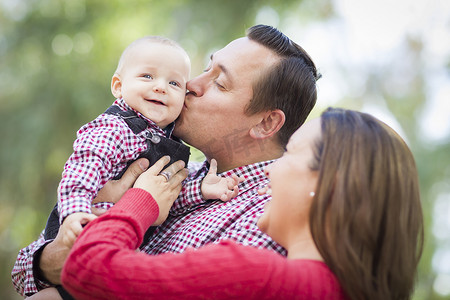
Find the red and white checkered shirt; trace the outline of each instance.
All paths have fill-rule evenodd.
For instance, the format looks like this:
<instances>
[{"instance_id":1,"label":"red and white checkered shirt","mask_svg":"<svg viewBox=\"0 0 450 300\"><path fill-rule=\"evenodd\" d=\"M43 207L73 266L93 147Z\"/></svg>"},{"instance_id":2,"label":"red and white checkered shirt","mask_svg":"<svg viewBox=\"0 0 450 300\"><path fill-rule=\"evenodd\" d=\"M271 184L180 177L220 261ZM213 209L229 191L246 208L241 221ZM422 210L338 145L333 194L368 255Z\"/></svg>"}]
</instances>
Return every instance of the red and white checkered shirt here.
<instances>
[{"instance_id":1,"label":"red and white checkered shirt","mask_svg":"<svg viewBox=\"0 0 450 300\"><path fill-rule=\"evenodd\" d=\"M220 174L227 177L233 174L244 177L245 181L239 184L239 195L227 202L216 200L202 200L200 186L201 181L206 175L208 167L207 163L189 163L190 174L184 185L181 193L171 210L168 220L157 228L153 236L140 250L146 253L153 254L168 252L182 252L189 247L197 248L208 243L216 243L221 240L232 239L241 244L270 249L286 256L286 251L269 237L257 228L256 223L263 210L264 205L269 199L268 195L259 196L257 190L268 184L268 180L262 170L273 161L267 161L241 167ZM47 242L41 233L39 239L20 251L12 272L13 283L19 293L23 295L30 295L50 285L35 278L33 272L33 257Z\"/></svg>"},{"instance_id":2,"label":"red and white checkered shirt","mask_svg":"<svg viewBox=\"0 0 450 300\"><path fill-rule=\"evenodd\" d=\"M223 202L219 200L203 200L200 189L201 181L207 174L208 168L207 162L190 164L190 174L187 179L188 183L184 185L180 195L171 209L168 219L156 229L151 239L140 250L153 255L168 252L182 252L189 247L198 248L209 243L217 243L222 240L231 239L241 244L273 250L286 256L285 250L268 236L259 230L256 224L265 204L269 199L268 195L259 196L257 191L268 183L268 179L264 174L264 168L273 161L267 161L240 167L220 174L222 176L229 177L233 174L244 177L245 181L239 184L239 195L227 202Z\"/></svg>"},{"instance_id":3,"label":"red and white checkered shirt","mask_svg":"<svg viewBox=\"0 0 450 300\"><path fill-rule=\"evenodd\" d=\"M64 218L72 213L79 212L91 213L91 202L96 196L98 191L110 180L120 173L126 166L128 161L136 159L147 147L146 136L148 132L164 136L164 131L153 122L138 112L138 116L146 121L148 127L138 134L134 133L121 116L103 113L94 120L86 124L79 129L73 147L74 151L64 166L64 170L58 190L58 210L61 224ZM113 103L124 111L132 110L123 99L118 99ZM94 206L108 209L112 207L112 203L99 203Z\"/></svg>"}]
</instances>

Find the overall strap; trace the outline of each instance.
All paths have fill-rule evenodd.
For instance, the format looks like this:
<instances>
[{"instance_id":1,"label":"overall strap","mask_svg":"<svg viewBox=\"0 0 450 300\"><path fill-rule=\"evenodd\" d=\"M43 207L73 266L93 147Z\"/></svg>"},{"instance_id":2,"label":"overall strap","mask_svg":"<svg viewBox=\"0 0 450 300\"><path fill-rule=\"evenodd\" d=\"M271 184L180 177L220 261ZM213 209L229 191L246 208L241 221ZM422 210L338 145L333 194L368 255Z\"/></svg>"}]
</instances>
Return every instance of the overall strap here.
<instances>
[{"instance_id":1,"label":"overall strap","mask_svg":"<svg viewBox=\"0 0 450 300\"><path fill-rule=\"evenodd\" d=\"M114 105L111 105L105 112L106 114L115 115L122 118L127 124L134 134L138 134L143 131L147 128L147 124L145 120L139 118L135 112L131 110L125 111L121 110L118 106Z\"/></svg>"}]
</instances>

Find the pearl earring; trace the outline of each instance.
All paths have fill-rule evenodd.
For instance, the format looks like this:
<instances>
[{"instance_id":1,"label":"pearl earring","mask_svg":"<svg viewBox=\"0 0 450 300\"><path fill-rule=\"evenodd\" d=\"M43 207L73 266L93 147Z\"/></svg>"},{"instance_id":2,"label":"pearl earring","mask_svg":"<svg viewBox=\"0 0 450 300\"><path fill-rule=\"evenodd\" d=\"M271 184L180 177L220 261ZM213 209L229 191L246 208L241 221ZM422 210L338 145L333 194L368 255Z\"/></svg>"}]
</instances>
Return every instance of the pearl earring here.
<instances>
[{"instance_id":1,"label":"pearl earring","mask_svg":"<svg viewBox=\"0 0 450 300\"><path fill-rule=\"evenodd\" d=\"M312 197L316 196L315 195L315 192L311 192L308 194Z\"/></svg>"}]
</instances>

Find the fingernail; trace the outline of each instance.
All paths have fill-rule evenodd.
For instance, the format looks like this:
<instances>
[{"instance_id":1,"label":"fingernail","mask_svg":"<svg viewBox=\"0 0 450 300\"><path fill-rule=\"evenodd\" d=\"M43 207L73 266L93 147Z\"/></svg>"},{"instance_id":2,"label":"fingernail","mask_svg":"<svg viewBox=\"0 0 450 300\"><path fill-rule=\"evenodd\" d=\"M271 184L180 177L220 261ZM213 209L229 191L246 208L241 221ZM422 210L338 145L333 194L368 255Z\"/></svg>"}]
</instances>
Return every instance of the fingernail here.
<instances>
[{"instance_id":1,"label":"fingernail","mask_svg":"<svg viewBox=\"0 0 450 300\"><path fill-rule=\"evenodd\" d=\"M146 160L143 160L139 162L139 165L143 171L147 170L148 166L147 162L144 161Z\"/></svg>"}]
</instances>

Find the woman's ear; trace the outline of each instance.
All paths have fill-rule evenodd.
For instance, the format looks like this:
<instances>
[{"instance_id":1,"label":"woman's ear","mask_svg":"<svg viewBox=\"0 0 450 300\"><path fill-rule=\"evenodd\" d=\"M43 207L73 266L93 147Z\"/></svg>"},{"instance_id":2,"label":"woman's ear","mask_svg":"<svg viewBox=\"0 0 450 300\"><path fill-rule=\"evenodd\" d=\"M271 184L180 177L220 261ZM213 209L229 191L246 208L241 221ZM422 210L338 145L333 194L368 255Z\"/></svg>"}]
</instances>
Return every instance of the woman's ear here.
<instances>
[{"instance_id":1,"label":"woman's ear","mask_svg":"<svg viewBox=\"0 0 450 300\"><path fill-rule=\"evenodd\" d=\"M276 109L277 110L270 111L265 113L261 121L253 127L251 128L250 133L251 136L256 139L263 139L271 137L277 133L285 123L285 115L283 111Z\"/></svg>"},{"instance_id":2,"label":"woman's ear","mask_svg":"<svg viewBox=\"0 0 450 300\"><path fill-rule=\"evenodd\" d=\"M111 83L111 91L113 95L116 99L118 99L122 98L121 85L121 81L120 76L116 73L115 73L112 78Z\"/></svg>"}]
</instances>

